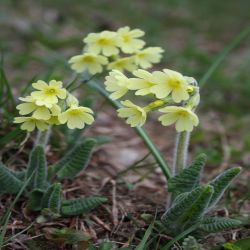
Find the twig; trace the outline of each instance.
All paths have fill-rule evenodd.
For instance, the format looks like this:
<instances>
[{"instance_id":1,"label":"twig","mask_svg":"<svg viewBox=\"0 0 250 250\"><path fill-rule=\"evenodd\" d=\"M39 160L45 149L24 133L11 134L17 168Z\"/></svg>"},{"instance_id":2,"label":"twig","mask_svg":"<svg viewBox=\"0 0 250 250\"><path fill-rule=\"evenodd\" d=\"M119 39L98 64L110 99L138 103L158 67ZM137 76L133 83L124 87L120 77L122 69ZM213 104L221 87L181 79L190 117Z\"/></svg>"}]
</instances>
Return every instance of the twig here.
<instances>
[{"instance_id":1,"label":"twig","mask_svg":"<svg viewBox=\"0 0 250 250\"><path fill-rule=\"evenodd\" d=\"M103 222L100 218L95 215L91 215L90 217L98 224L108 231L110 232L111 230L109 226Z\"/></svg>"},{"instance_id":2,"label":"twig","mask_svg":"<svg viewBox=\"0 0 250 250\"><path fill-rule=\"evenodd\" d=\"M117 206L116 191L116 182L113 180L111 180L112 186L113 184L112 195L112 217L113 223L116 227L118 224L118 211Z\"/></svg>"}]
</instances>

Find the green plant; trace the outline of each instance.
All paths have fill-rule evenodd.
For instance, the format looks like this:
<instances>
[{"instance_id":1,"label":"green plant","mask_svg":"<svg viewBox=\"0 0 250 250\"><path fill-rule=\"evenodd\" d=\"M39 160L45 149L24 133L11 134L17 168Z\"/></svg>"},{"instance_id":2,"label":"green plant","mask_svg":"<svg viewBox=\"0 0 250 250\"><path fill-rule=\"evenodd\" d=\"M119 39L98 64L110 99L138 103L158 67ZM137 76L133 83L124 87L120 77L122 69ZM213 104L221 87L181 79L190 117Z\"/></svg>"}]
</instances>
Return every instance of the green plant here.
<instances>
[{"instance_id":1,"label":"green plant","mask_svg":"<svg viewBox=\"0 0 250 250\"><path fill-rule=\"evenodd\" d=\"M30 154L29 162L26 170L19 172L10 171L3 163L0 163L0 179L2 186L1 193L13 194L17 194L25 181L29 179L29 182L23 193L27 198L27 208L33 211L42 211L43 217L50 218L54 218L62 216L71 216L85 214L99 205L107 201L107 199L103 197L84 197L77 199L68 200L64 199L62 192L62 186L59 181L69 178L72 179L83 170L85 169L91 156L92 150L96 143L95 139L87 138L80 142L75 147L56 163L51 166L47 166L47 163L43 145L36 145Z\"/></svg>"},{"instance_id":2,"label":"green plant","mask_svg":"<svg viewBox=\"0 0 250 250\"><path fill-rule=\"evenodd\" d=\"M197 225L196 231L200 233L206 233L204 234L212 233L232 228L241 225L240 221L233 219L208 216L208 213L217 203L232 181L240 172L241 168L239 167L234 167L225 171L207 184L203 185L200 184L201 172L205 164L206 158L204 154L200 154L189 167L184 169L178 174L170 179L168 185L169 191L172 192L174 198L172 204L163 215L161 220L169 234L175 236L186 230L193 225Z\"/></svg>"},{"instance_id":3,"label":"green plant","mask_svg":"<svg viewBox=\"0 0 250 250\"><path fill-rule=\"evenodd\" d=\"M201 246L200 245L197 241L193 236L188 236L190 237L185 238L182 244L182 246L183 250L202 250Z\"/></svg>"},{"instance_id":4,"label":"green plant","mask_svg":"<svg viewBox=\"0 0 250 250\"><path fill-rule=\"evenodd\" d=\"M168 191L172 193L172 200L170 206L161 218L165 233L175 237L165 245L162 250L167 249L173 244L187 235L191 233L202 235L232 228L241 224L241 222L233 219L210 216L209 213L215 206L232 181L240 173L240 167L231 168L220 175L206 185L201 184L201 173L206 161L206 157L203 153L196 158L191 166L187 166L187 157L190 134L195 126L199 124L199 119L195 113L198 107L200 100L200 88L211 76L229 52L250 32L247 30L241 34L222 52L201 80L201 86L194 78L185 76L172 70L166 69L151 72L144 70L150 68L150 65L143 67L142 64L137 65L137 54L141 52L136 50L133 63L137 66L134 70L121 63L119 67L114 67L113 58L104 52L106 44L101 43L102 39L112 40L112 48L115 52L114 58L120 62L120 56L118 48L124 52L124 44L117 43L115 48L115 42L108 35L108 31L88 35L84 42L92 44L99 56L106 56L107 69L113 69L105 79L105 89L98 83L91 79L85 83L102 95L117 109L119 117L126 118L126 122L137 131L147 145L150 151L161 168L168 182ZM177 132L176 137L176 143L172 171L157 149L141 127L146 122L149 112L158 110L163 113L158 119L164 127L174 124ZM72 69L81 74L85 69L94 76L97 72L92 73L88 61L83 62L85 57L91 54L91 46L87 45L83 54L74 57L69 61ZM133 91L137 101L139 96L149 96L144 101L152 100L149 104L142 106L138 106L129 100L121 101L116 101L124 97L127 93ZM130 37L127 44L132 45L137 43L127 32L126 36ZM149 62L153 57L150 56L143 58L144 62ZM110 32L115 36L120 36L119 32ZM100 64L99 59L95 58L96 62ZM103 71L102 65L99 72ZM122 73L126 71L127 74Z\"/></svg>"}]
</instances>

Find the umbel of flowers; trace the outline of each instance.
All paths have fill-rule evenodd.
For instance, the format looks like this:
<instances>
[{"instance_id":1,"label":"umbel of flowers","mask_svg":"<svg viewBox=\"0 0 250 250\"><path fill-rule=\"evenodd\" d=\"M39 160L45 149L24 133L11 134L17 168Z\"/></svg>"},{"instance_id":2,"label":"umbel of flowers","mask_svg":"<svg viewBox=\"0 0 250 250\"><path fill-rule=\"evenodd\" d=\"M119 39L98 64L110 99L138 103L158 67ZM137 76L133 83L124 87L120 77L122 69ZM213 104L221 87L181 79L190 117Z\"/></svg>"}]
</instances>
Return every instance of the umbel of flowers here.
<instances>
[{"instance_id":1,"label":"umbel of flowers","mask_svg":"<svg viewBox=\"0 0 250 250\"><path fill-rule=\"evenodd\" d=\"M30 132L36 128L41 131L45 130L51 125L58 125L66 123L69 129L74 129L76 128L81 129L87 124L89 125L93 123L94 119L93 116L93 112L90 108L79 106L79 101L63 87L63 83L60 81L52 80L48 83L41 80L39 80L31 85L35 90L31 92L29 96L18 98L23 102L16 107L19 111L20 117L15 117L14 123L22 123L21 128L22 130L26 130Z\"/></svg>"},{"instance_id":2,"label":"umbel of flowers","mask_svg":"<svg viewBox=\"0 0 250 250\"><path fill-rule=\"evenodd\" d=\"M199 88L195 79L191 77L184 76L180 73L172 70L166 69L162 71L155 71L151 73L142 69L138 69L133 72L133 77L128 77L118 70L112 70L106 78L105 84L106 86L106 90L112 93L110 97L115 100L122 98L130 91L134 91L135 96L150 96L152 100L148 105L141 107L129 100L121 101L121 103L124 107L118 109L118 117L126 118L126 122L132 126L132 127L141 126L145 123L149 112L156 110L163 114L159 115L159 120L163 126L167 126L173 124L178 132L186 131L189 132L193 130L193 127L198 125L199 120L194 111L200 101Z\"/></svg>"},{"instance_id":3,"label":"umbel of flowers","mask_svg":"<svg viewBox=\"0 0 250 250\"><path fill-rule=\"evenodd\" d=\"M125 70L131 72L139 68L146 69L150 68L154 64L160 62L161 57L164 50L159 47L144 47L146 43L142 39L145 33L139 29L131 29L127 26L118 29L117 31L103 31L99 33L90 33L82 40L85 44L82 55L73 56L69 61L72 69L78 73L81 73L86 71L92 75L102 72L104 68L110 70L115 69L123 72Z\"/></svg>"},{"instance_id":4,"label":"umbel of flowers","mask_svg":"<svg viewBox=\"0 0 250 250\"><path fill-rule=\"evenodd\" d=\"M148 105L141 107L128 100L121 101L122 108L118 109L118 115L123 118L126 118L126 122L133 127L141 126L145 123L149 113L156 110L162 113L159 118L159 120L163 126L174 124L178 132L186 131L188 132L192 131L194 127L198 125L199 120L194 111L199 103L200 98L199 93L199 88L195 79L191 77L184 76L180 73L172 70L166 69L159 71L149 72L145 70L152 67L154 63L159 63L163 53L163 49L159 47L144 47L146 43L141 38L145 33L139 29L131 29L127 26L118 29L117 31L103 31L99 33L90 33L83 40L85 44L83 54L72 57L69 61L72 69L79 73L86 71L92 75L103 72L104 68L111 70L105 81L106 90L111 92L110 98L116 100L122 98L129 92L134 91L135 96L151 96L152 100ZM131 77L127 77L124 73L125 70L129 72Z\"/></svg>"}]
</instances>

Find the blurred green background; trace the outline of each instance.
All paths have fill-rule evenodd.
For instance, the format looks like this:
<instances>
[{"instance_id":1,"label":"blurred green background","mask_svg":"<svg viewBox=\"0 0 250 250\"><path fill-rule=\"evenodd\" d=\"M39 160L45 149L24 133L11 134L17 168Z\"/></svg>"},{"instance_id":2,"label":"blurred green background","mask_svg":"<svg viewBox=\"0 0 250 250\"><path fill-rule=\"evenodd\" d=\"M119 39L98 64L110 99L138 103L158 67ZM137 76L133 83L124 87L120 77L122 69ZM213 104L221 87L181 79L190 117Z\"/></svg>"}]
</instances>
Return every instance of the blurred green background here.
<instances>
[{"instance_id":1,"label":"blurred green background","mask_svg":"<svg viewBox=\"0 0 250 250\"><path fill-rule=\"evenodd\" d=\"M149 46L162 46L165 50L164 58L158 68L166 67L174 69L199 80L214 61L219 52L241 31L250 25L250 6L248 0L229 0L225 1L211 0L178 0L157 0L153 1L139 0L135 1L127 0L52 0L0 0L1 48L4 54L4 65L10 84L17 87L24 86L34 77L45 78L51 74L66 81L71 78L72 73L65 60L76 54L80 53L83 45L82 40L89 32L96 32L106 29L114 29L128 25L132 28L140 28L146 31L145 39ZM248 132L250 101L250 78L249 74L250 64L250 36L247 37L230 54L211 77L202 90L202 99L200 113L205 114L205 125L202 130L195 133L193 138L194 142L200 142L204 137L204 131L211 132L211 140L208 149L216 163L222 161L222 156L216 147L223 148L223 134L226 130L226 135L231 135L229 145L234 145L230 152L237 157L245 157L248 163L250 147L250 136ZM214 135L215 125L218 121L223 130Z\"/></svg>"}]
</instances>

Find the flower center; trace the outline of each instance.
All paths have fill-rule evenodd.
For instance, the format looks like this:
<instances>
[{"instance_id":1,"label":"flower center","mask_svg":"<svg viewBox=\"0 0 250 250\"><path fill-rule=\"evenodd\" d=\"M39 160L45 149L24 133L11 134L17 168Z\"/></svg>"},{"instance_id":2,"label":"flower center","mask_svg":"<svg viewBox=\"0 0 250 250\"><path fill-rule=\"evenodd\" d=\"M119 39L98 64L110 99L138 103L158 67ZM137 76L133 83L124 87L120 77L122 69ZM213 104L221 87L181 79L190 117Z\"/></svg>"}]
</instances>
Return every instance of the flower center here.
<instances>
[{"instance_id":1,"label":"flower center","mask_svg":"<svg viewBox=\"0 0 250 250\"><path fill-rule=\"evenodd\" d=\"M125 43L129 43L131 40L131 39L129 35L125 35L123 36L123 40Z\"/></svg>"},{"instance_id":2,"label":"flower center","mask_svg":"<svg viewBox=\"0 0 250 250\"><path fill-rule=\"evenodd\" d=\"M94 61L94 57L89 55L88 55L84 57L84 62L90 63Z\"/></svg>"},{"instance_id":3,"label":"flower center","mask_svg":"<svg viewBox=\"0 0 250 250\"><path fill-rule=\"evenodd\" d=\"M106 46L111 44L111 41L109 39L105 38L101 38L98 40L98 44L102 46Z\"/></svg>"},{"instance_id":4,"label":"flower center","mask_svg":"<svg viewBox=\"0 0 250 250\"><path fill-rule=\"evenodd\" d=\"M175 89L173 88L180 88L182 84L179 80L174 79L170 79L168 82L168 84L171 88Z\"/></svg>"},{"instance_id":5,"label":"flower center","mask_svg":"<svg viewBox=\"0 0 250 250\"><path fill-rule=\"evenodd\" d=\"M189 116L188 115L188 112L184 111L179 111L178 114L178 116L185 117Z\"/></svg>"},{"instance_id":6,"label":"flower center","mask_svg":"<svg viewBox=\"0 0 250 250\"><path fill-rule=\"evenodd\" d=\"M49 95L55 95L56 94L56 90L53 88L49 88L46 90L46 94Z\"/></svg>"},{"instance_id":7,"label":"flower center","mask_svg":"<svg viewBox=\"0 0 250 250\"><path fill-rule=\"evenodd\" d=\"M142 53L138 53L137 56L141 59L145 58L146 57L146 53L140 52Z\"/></svg>"},{"instance_id":8,"label":"flower center","mask_svg":"<svg viewBox=\"0 0 250 250\"><path fill-rule=\"evenodd\" d=\"M70 115L73 116L79 116L80 113L81 115L81 111L77 109L71 109L69 112Z\"/></svg>"}]
</instances>

